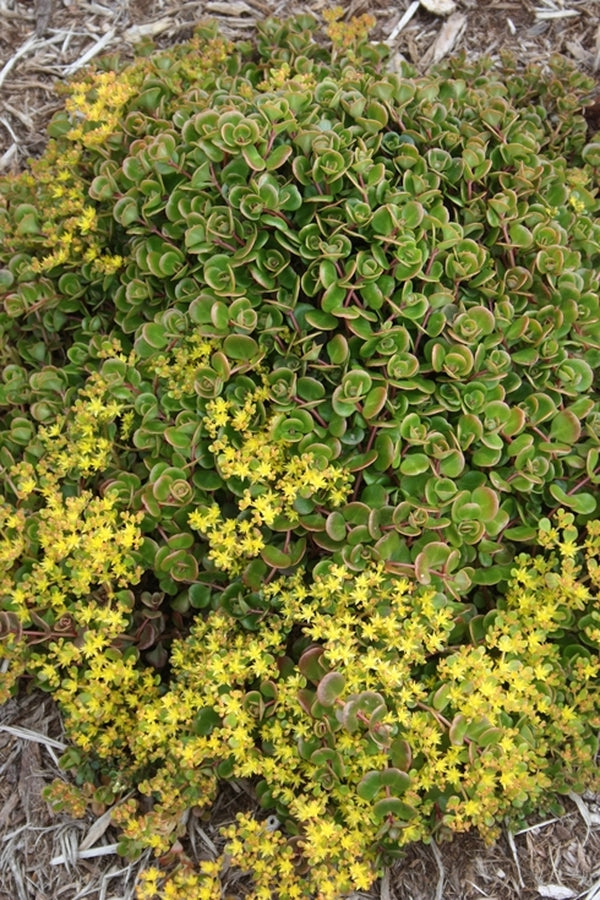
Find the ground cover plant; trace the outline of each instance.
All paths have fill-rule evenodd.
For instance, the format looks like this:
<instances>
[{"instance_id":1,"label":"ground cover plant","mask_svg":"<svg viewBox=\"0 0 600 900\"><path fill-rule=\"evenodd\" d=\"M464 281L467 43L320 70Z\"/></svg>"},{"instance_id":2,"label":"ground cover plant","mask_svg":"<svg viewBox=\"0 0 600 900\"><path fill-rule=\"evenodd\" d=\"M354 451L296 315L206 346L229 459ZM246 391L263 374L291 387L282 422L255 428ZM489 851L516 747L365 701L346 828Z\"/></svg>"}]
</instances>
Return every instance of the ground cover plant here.
<instances>
[{"instance_id":1,"label":"ground cover plant","mask_svg":"<svg viewBox=\"0 0 600 900\"><path fill-rule=\"evenodd\" d=\"M458 61L427 76L388 72L384 50L367 43L367 20L344 24L331 17L328 43L315 40L311 19L264 23L255 42L233 46L204 28L185 46L141 57L120 72L114 59L69 87L46 153L27 173L0 181L2 319L2 656L9 662L3 697L24 679L53 693L62 706L73 743L64 760L81 787L56 786L55 804L114 806L126 854L151 845L159 858L140 884L140 897L217 897L227 867L252 871L255 897L335 897L369 886L380 866L412 842L475 827L492 839L504 817L520 818L563 792L594 784L599 714L598 509L600 410L595 371L599 361L597 176L600 152L580 113L590 83L558 59L545 71ZM265 818L242 813L228 831L225 855L191 868L182 852L183 812L209 809L220 781L252 779Z\"/></svg>"}]
</instances>

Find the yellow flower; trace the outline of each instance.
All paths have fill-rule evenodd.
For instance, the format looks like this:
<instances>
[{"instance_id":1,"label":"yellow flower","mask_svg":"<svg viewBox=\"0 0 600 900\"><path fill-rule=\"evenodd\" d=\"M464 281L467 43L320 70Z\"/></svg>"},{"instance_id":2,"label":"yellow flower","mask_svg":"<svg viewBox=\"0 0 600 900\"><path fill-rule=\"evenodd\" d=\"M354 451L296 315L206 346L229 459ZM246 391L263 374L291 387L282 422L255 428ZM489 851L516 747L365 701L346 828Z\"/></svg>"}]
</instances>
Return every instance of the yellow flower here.
<instances>
[{"instance_id":1,"label":"yellow flower","mask_svg":"<svg viewBox=\"0 0 600 900\"><path fill-rule=\"evenodd\" d=\"M96 211L91 207L85 207L78 221L78 226L81 233L86 235L90 230L95 230L96 224Z\"/></svg>"}]
</instances>

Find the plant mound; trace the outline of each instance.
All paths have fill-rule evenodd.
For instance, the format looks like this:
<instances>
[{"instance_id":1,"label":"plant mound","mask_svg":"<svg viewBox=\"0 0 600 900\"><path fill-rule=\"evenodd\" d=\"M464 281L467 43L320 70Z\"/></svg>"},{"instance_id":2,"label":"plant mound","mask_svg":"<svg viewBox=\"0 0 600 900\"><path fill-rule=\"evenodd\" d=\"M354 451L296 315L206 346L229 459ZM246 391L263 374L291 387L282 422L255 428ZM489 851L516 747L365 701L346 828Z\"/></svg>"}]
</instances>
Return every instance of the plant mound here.
<instances>
[{"instance_id":1,"label":"plant mound","mask_svg":"<svg viewBox=\"0 0 600 900\"><path fill-rule=\"evenodd\" d=\"M598 684L600 523L595 519L600 476L598 144L588 137L581 107L590 83L556 59L546 71L459 61L425 76L387 70L384 50L366 43L367 21L343 23L330 16L329 43L314 40L312 20L266 21L253 42L232 46L205 28L180 48L143 54L119 72L114 59L66 88L65 109L53 119L47 151L25 174L0 180L2 378L0 612L6 698L21 677L53 693L62 706L73 745L62 762L76 771L79 787L55 786L55 803L112 805L127 854L151 845L161 859L143 877L139 897L220 897L223 874L232 865L252 872L255 897L334 898L370 885L380 866L409 842L475 827L492 839L504 817L519 818L559 794L593 784L600 711ZM184 853L185 812L210 808L219 783L243 779L266 812L242 812L226 833L225 855L191 868Z\"/></svg>"}]
</instances>

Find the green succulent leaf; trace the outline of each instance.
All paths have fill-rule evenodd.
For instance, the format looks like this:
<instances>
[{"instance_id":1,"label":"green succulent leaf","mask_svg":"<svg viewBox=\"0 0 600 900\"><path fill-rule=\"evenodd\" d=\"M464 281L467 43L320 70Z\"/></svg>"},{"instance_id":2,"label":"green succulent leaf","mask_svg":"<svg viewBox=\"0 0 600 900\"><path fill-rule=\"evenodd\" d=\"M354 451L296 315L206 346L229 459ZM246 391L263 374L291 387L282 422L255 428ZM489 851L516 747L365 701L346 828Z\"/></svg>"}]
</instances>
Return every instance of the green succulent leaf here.
<instances>
[{"instance_id":1,"label":"green succulent leaf","mask_svg":"<svg viewBox=\"0 0 600 900\"><path fill-rule=\"evenodd\" d=\"M597 508L597 499L593 494L586 492L580 492L572 494L568 494L560 485L555 483L550 485L549 489L552 496L558 503L571 509L580 514L589 515L593 514Z\"/></svg>"},{"instance_id":2,"label":"green succulent leaf","mask_svg":"<svg viewBox=\"0 0 600 900\"><path fill-rule=\"evenodd\" d=\"M342 693L345 687L346 681L345 677L339 672L330 672L322 678L317 687L317 698L322 705L328 707L334 705L337 699Z\"/></svg>"},{"instance_id":3,"label":"green succulent leaf","mask_svg":"<svg viewBox=\"0 0 600 900\"><path fill-rule=\"evenodd\" d=\"M373 814L378 821L382 821L389 818L404 821L410 821L418 814L415 808L396 797L390 796L377 801L373 807Z\"/></svg>"},{"instance_id":4,"label":"green succulent leaf","mask_svg":"<svg viewBox=\"0 0 600 900\"><path fill-rule=\"evenodd\" d=\"M269 566L276 569L285 569L291 566L292 561L291 556L287 553L282 551L276 547L270 545L263 548L261 552L261 556L264 562Z\"/></svg>"}]
</instances>

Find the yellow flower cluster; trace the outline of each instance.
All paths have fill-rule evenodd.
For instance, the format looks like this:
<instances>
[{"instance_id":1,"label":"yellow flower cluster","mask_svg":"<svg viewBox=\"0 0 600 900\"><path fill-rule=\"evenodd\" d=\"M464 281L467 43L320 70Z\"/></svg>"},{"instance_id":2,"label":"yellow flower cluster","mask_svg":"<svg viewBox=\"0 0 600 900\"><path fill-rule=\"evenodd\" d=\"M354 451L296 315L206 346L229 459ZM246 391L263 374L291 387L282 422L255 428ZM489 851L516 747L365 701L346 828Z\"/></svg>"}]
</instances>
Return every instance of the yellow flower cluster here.
<instances>
[{"instance_id":1,"label":"yellow flower cluster","mask_svg":"<svg viewBox=\"0 0 600 900\"><path fill-rule=\"evenodd\" d=\"M198 530L207 537L209 545L209 557L218 569L234 574L238 574L248 560L257 557L265 546L264 539L259 529L249 520L238 521L232 518L223 518L218 507L214 505L207 510L194 510L187 519L191 527Z\"/></svg>"},{"instance_id":2,"label":"yellow flower cluster","mask_svg":"<svg viewBox=\"0 0 600 900\"><path fill-rule=\"evenodd\" d=\"M116 420L126 406L111 395L110 386L100 373L96 372L91 374L66 417L57 417L53 424L40 429L40 438L46 450L44 458L38 468L38 473L51 473L55 477L63 478L70 472L86 476L106 469L112 452L117 432Z\"/></svg>"},{"instance_id":3,"label":"yellow flower cluster","mask_svg":"<svg viewBox=\"0 0 600 900\"><path fill-rule=\"evenodd\" d=\"M176 399L180 399L187 395L194 395L198 368L208 364L211 354L215 348L215 343L207 339L196 331L177 344L169 355L165 354L155 357L152 361L152 370L156 376L165 380L170 396Z\"/></svg>"},{"instance_id":4,"label":"yellow flower cluster","mask_svg":"<svg viewBox=\"0 0 600 900\"><path fill-rule=\"evenodd\" d=\"M116 638L128 629L130 606L121 602L118 588L135 584L142 574L132 554L140 547L139 515L115 510L112 497L98 497L87 491L64 497L59 483L51 482L38 489L45 503L37 512L13 509L4 503L0 509L0 519L5 538L0 545L0 583L8 609L20 621L24 640L2 643L2 656L14 662L20 673L19 654L41 684L58 692L59 699L80 694L86 676L94 680L94 675L83 676L82 666L96 667L105 686L107 670L123 661L108 663L107 654ZM92 722L97 721L97 714L103 703L100 694L86 702ZM26 637L33 642L38 649L27 648ZM33 545L36 559L31 561ZM82 724L78 716L77 733ZM61 680L61 672L70 676Z\"/></svg>"},{"instance_id":5,"label":"yellow flower cluster","mask_svg":"<svg viewBox=\"0 0 600 900\"><path fill-rule=\"evenodd\" d=\"M64 674L57 692L80 747L117 762L121 772L146 771L138 790L155 799L151 814L142 812L133 798L118 807L125 846L165 853L180 833L182 814L193 805L202 808L213 800L220 766L234 778L261 778L274 803L287 810L296 836L247 814L226 830L225 854L192 870L182 863L170 876L153 866L140 881L139 900L219 897L221 872L231 864L254 874L253 900L262 900L278 890L290 898L333 900L352 890L367 889L378 867L377 846L387 832L396 847L427 836L432 814L450 831L475 827L491 839L508 810L542 800L552 785L547 758L555 744L563 749L567 775L589 765L591 747L581 721L600 724L597 691L592 690L600 668L594 657L582 655L568 667L552 637L571 614L580 615L582 600L571 579L585 580L585 572L569 568L586 553L598 552L600 529L589 528L587 547L572 556L571 541L580 546L567 515L553 532L547 528L548 557L519 558L507 596L479 644L451 645L459 605L430 588L417 587L373 564L358 574L331 563L311 579L302 571L266 583L258 595L270 627L248 633L234 616L220 608L195 621L188 636L172 643L170 686L159 688L154 672L114 649L105 657L90 637L79 646L57 641L53 653ZM404 762L410 781L401 798L412 811L405 821L379 821L357 787L368 773L384 772L394 765L398 741L409 750ZM291 636L320 651L320 671L343 679L340 693L330 706L315 706L317 686L288 656ZM380 703L375 723L359 710L355 726L345 725L348 708L363 695ZM569 575L558 603L547 589L549 575L564 576ZM206 511L207 522L219 518L217 506ZM597 607L597 597L590 591L587 609ZM93 617L107 614L95 607Z\"/></svg>"},{"instance_id":6,"label":"yellow flower cluster","mask_svg":"<svg viewBox=\"0 0 600 900\"><path fill-rule=\"evenodd\" d=\"M227 858L237 866L253 871L256 900L271 895L277 885L289 897L333 899L351 889L368 889L376 871L375 856L367 850L379 827L370 817L369 805L347 789L371 769L387 767L387 750L378 751L343 732L336 734L335 746L344 759L348 775L325 792L320 788L316 765L297 754L296 742L313 740L313 728L297 698L307 681L297 672L282 679L278 665L291 627L302 627L304 612L333 599L331 610L318 628L306 626L306 631L322 641L328 662L336 658L336 648L346 641L351 612L354 608L354 629L358 635L369 622L381 647L380 664L383 668L391 619L400 630L409 608L411 589L407 582L391 583L380 567L353 577L338 566L327 576L314 582L314 594L300 575L279 579L266 587L265 593L286 621L278 626L279 616L270 616L271 628L257 636L242 633L231 618L220 612L195 624L190 639L174 644L171 658L175 679L171 692L145 711L134 747L139 759L159 742L168 756L169 772L201 771L210 759L231 759L236 777L262 776L302 827L298 849L310 864L310 875L299 878L293 863L293 847L282 833L244 815L228 832ZM425 592L416 619L422 636L418 658L428 654L425 644L442 627L447 635L451 622L446 610L436 612L433 592ZM349 693L371 683L378 686L374 669L365 677L361 665L365 648L355 639L353 653L342 670L347 676ZM216 711L219 724L206 735L184 736L198 709ZM164 773L158 773L143 786L145 791L163 799L168 795ZM268 689L263 701L247 690L251 684L276 685L272 701ZM397 707L426 696L416 683L402 697ZM127 838L140 838L136 818L123 824ZM213 884L206 880L198 882L199 896L212 897ZM406 841L422 835L421 825L404 828ZM404 679L410 678L410 659L397 661ZM144 882L139 897L154 897ZM416 650L413 636L406 646L407 654ZM267 756L258 749L259 745L272 748ZM390 728L398 711L395 707L389 718ZM424 744L431 734L423 727Z\"/></svg>"},{"instance_id":7,"label":"yellow flower cluster","mask_svg":"<svg viewBox=\"0 0 600 900\"><path fill-rule=\"evenodd\" d=\"M101 146L117 128L124 107L128 101L136 92L138 88L131 77L124 78L114 71L95 73L92 91L88 79L72 83L70 87L70 94L64 106L75 123L66 136L74 142L78 142L86 147Z\"/></svg>"},{"instance_id":8,"label":"yellow flower cluster","mask_svg":"<svg viewBox=\"0 0 600 900\"><path fill-rule=\"evenodd\" d=\"M314 76L311 72L291 74L291 68L289 64L285 62L276 68L270 70L267 78L258 85L258 89L262 91L273 91L285 89L300 90L312 90L315 86L315 80Z\"/></svg>"},{"instance_id":9,"label":"yellow flower cluster","mask_svg":"<svg viewBox=\"0 0 600 900\"><path fill-rule=\"evenodd\" d=\"M111 760L117 766L124 783L139 770L142 760L131 758L128 752L126 735L136 720L143 718L144 711L160 693L158 684L159 676L149 667L140 669L137 664L137 654L126 655L114 647L109 630L103 625L107 615L106 608L99 605L92 609L95 614L95 628L87 632L90 637L71 665L64 671L67 646L66 641L62 646L58 643L49 649L64 675L54 694L64 713L67 727L76 746L100 759ZM121 628L115 628L121 635L127 622L122 621ZM115 782L115 790L119 790L119 783Z\"/></svg>"},{"instance_id":10,"label":"yellow flower cluster","mask_svg":"<svg viewBox=\"0 0 600 900\"><path fill-rule=\"evenodd\" d=\"M246 396L242 405L236 405L233 401L220 397L208 402L204 423L207 432L214 438L209 448L215 455L216 469L225 480L238 479L249 486L243 488L238 505L240 513L237 518L226 518L216 504L193 511L188 518L190 526L207 536L210 556L217 568L237 575L248 560L257 557L266 545L264 529L272 528L279 517L285 518L290 528L300 520L295 505L298 498L315 498L321 503L336 507L344 502L350 491L352 476L340 466L322 461L308 452L298 454L293 452L294 445L273 437L273 419L262 426L254 425L267 396L266 388L260 388Z\"/></svg>"},{"instance_id":11,"label":"yellow flower cluster","mask_svg":"<svg viewBox=\"0 0 600 900\"><path fill-rule=\"evenodd\" d=\"M145 78L152 75L152 62L142 57L127 68L127 73L111 71L88 71L85 76L62 89L67 95L65 106L71 125L64 137L71 143L67 146L64 139L49 142L43 157L32 162L31 171L18 176L31 193L35 191L40 218L44 225L35 232L35 242L38 246L30 268L39 275L60 266L75 270L88 262L96 275L111 276L126 264L122 255L107 253L102 236L105 224L98 219L97 208L90 203L86 168L90 153L105 153L104 144L120 128L130 100L139 94ZM190 42L191 47L197 46L197 53L187 52L179 61L179 86L200 79L225 61L232 45L221 38L207 39L199 33ZM17 253L24 240L18 230L6 240ZM29 249L31 233L24 236ZM177 97L177 84L173 83L173 95Z\"/></svg>"},{"instance_id":12,"label":"yellow flower cluster","mask_svg":"<svg viewBox=\"0 0 600 900\"><path fill-rule=\"evenodd\" d=\"M140 573L130 553L140 545L139 516L128 512L119 512L114 509L113 499L95 497L87 490L77 496L63 497L58 489L52 488L45 492L46 505L36 515L35 542L38 549L36 561L28 565L23 576L6 588L17 612L24 622L29 622L29 608L51 609L59 617L68 613L67 597L88 597L95 586L101 585L108 600L114 594L111 585L128 585L136 582ZM75 614L82 624L89 614L89 607L84 607ZM21 511L8 518L9 526L14 519L20 522L24 519ZM14 545L21 547L21 554L26 549L22 535L21 540ZM8 563L16 564L15 558ZM123 625L119 618L119 628Z\"/></svg>"},{"instance_id":13,"label":"yellow flower cluster","mask_svg":"<svg viewBox=\"0 0 600 900\"><path fill-rule=\"evenodd\" d=\"M347 22L343 22L344 11L343 7L339 5L323 11L324 20L328 23L326 33L332 42L334 51L338 48L351 49L362 43L367 39L369 32L377 22L371 14L364 14L360 16L355 16Z\"/></svg>"},{"instance_id":14,"label":"yellow flower cluster","mask_svg":"<svg viewBox=\"0 0 600 900\"><path fill-rule=\"evenodd\" d=\"M167 877L164 871L154 866L150 866L141 873L136 893L138 900L196 900L221 900L223 895L221 880L219 876L222 865L222 860L215 861L208 860L199 862L197 871L192 870L187 866L181 866Z\"/></svg>"},{"instance_id":15,"label":"yellow flower cluster","mask_svg":"<svg viewBox=\"0 0 600 900\"><path fill-rule=\"evenodd\" d=\"M25 531L26 519L25 510L17 509L4 500L0 499L0 572L3 578L1 589L5 590L8 583L4 579L24 551L26 543Z\"/></svg>"},{"instance_id":16,"label":"yellow flower cluster","mask_svg":"<svg viewBox=\"0 0 600 900\"><path fill-rule=\"evenodd\" d=\"M32 263L33 272L41 273L61 265L71 264L74 258L81 257L98 243L94 236L97 226L95 210L86 202L87 192L78 170L82 157L82 148L76 144L67 149L63 148L59 151L55 143L50 142L44 157L32 163L32 172L39 194L47 193L47 202L40 201L40 207L45 210L44 232L40 251Z\"/></svg>"}]
</instances>

